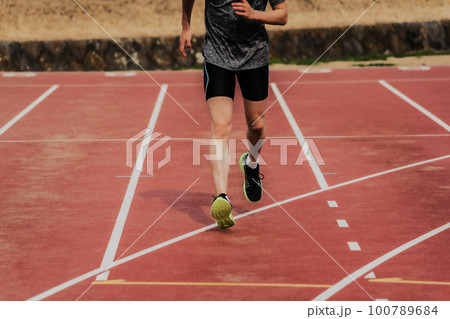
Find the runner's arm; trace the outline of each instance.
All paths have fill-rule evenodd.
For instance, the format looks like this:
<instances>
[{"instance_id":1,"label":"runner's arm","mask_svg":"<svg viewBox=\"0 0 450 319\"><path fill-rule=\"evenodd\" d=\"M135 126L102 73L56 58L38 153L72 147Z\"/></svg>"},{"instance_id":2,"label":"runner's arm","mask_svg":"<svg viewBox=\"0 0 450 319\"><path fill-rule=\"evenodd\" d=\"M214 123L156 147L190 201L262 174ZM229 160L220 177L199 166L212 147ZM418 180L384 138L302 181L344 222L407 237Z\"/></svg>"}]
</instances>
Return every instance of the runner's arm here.
<instances>
[{"instance_id":1,"label":"runner's arm","mask_svg":"<svg viewBox=\"0 0 450 319\"><path fill-rule=\"evenodd\" d=\"M192 11L195 0L182 0L182 31L180 36L179 45L179 49L183 57L186 57L188 52L192 49L191 40L192 36L190 24Z\"/></svg>"},{"instance_id":2,"label":"runner's arm","mask_svg":"<svg viewBox=\"0 0 450 319\"><path fill-rule=\"evenodd\" d=\"M254 10L246 0L242 0L239 2L233 2L232 5L237 15L240 15L248 19L260 22L265 24L280 25L285 25L288 20L288 16L286 2L281 3L272 7L273 11L264 11Z\"/></svg>"}]
</instances>

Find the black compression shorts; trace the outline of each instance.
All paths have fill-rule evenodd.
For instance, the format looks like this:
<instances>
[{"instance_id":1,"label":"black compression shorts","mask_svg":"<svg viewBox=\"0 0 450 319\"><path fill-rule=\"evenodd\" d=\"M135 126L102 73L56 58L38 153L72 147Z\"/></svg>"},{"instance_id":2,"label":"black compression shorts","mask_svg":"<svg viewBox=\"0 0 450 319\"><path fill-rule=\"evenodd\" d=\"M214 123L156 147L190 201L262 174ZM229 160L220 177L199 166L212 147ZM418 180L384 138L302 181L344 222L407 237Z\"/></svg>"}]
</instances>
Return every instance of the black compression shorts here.
<instances>
[{"instance_id":1,"label":"black compression shorts","mask_svg":"<svg viewBox=\"0 0 450 319\"><path fill-rule=\"evenodd\" d=\"M237 77L243 97L248 100L253 101L260 101L265 100L268 96L269 72L268 64L258 68L239 71L233 71L205 62L204 67L204 87L206 100L213 97L224 96L234 99L236 77Z\"/></svg>"}]
</instances>

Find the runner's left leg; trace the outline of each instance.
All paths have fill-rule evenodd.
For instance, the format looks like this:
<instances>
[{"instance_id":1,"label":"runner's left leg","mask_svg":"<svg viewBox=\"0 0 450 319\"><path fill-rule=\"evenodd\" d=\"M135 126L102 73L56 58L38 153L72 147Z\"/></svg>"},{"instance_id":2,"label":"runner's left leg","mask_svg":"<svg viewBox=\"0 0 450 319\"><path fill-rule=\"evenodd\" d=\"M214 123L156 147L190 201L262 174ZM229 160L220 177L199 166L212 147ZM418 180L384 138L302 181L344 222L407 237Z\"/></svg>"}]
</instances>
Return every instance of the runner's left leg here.
<instances>
[{"instance_id":1,"label":"runner's left leg","mask_svg":"<svg viewBox=\"0 0 450 319\"><path fill-rule=\"evenodd\" d=\"M266 134L266 129L264 115L263 115L266 108L267 103L267 99L260 101L251 101L244 98L244 106L247 125L247 138L254 147L260 140L265 138ZM250 153L250 158L254 163L257 159ZM253 153L259 154L261 149L257 150L259 151Z\"/></svg>"},{"instance_id":2,"label":"runner's left leg","mask_svg":"<svg viewBox=\"0 0 450 319\"><path fill-rule=\"evenodd\" d=\"M247 126L247 138L249 142L249 148L251 151L242 155L239 162L242 171L244 175L244 179L243 192L248 201L253 202L257 202L261 199L263 191L261 178L262 180L263 176L259 171L259 163L257 162L261 148L260 141L265 138L266 128L263 114L266 107L266 99L258 102L246 100L244 98L244 103Z\"/></svg>"}]
</instances>

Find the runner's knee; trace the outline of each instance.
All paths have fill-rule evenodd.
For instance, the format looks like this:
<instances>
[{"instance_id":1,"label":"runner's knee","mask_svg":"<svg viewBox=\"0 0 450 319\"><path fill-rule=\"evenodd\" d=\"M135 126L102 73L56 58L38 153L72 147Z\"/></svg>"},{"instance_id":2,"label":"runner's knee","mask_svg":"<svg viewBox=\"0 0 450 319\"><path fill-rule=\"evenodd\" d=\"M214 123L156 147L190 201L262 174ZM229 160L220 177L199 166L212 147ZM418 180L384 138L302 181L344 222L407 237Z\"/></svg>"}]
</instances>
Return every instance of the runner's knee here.
<instances>
[{"instance_id":1,"label":"runner's knee","mask_svg":"<svg viewBox=\"0 0 450 319\"><path fill-rule=\"evenodd\" d=\"M265 127L265 121L263 117L259 118L254 119L256 120L251 120L247 122L248 129L255 133L261 133L264 131Z\"/></svg>"},{"instance_id":2,"label":"runner's knee","mask_svg":"<svg viewBox=\"0 0 450 319\"><path fill-rule=\"evenodd\" d=\"M212 127L213 133L216 138L225 139L227 139L230 133L231 129L231 121L221 120L220 120L212 123Z\"/></svg>"}]
</instances>

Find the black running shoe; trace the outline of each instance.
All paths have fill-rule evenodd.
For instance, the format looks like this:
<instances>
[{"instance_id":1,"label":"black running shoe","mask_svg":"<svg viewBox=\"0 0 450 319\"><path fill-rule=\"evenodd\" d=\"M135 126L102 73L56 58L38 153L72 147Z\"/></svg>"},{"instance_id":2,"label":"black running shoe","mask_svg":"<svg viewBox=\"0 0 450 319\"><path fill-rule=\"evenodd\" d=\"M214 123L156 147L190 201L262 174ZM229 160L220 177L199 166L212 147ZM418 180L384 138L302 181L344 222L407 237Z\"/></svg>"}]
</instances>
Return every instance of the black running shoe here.
<instances>
[{"instance_id":1,"label":"black running shoe","mask_svg":"<svg viewBox=\"0 0 450 319\"><path fill-rule=\"evenodd\" d=\"M246 159L249 154L248 152L243 154L240 158L240 166L242 171L244 175L244 183L243 188L244 194L248 201L253 202L257 202L261 200L263 190L261 181L264 177L259 171L259 163L255 169L250 168L246 163Z\"/></svg>"}]
</instances>

